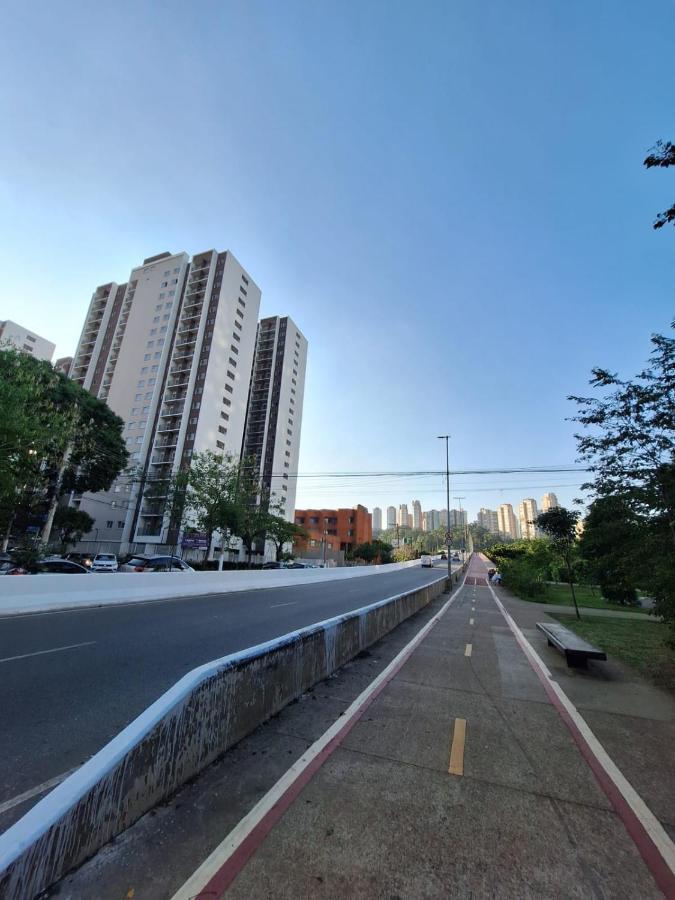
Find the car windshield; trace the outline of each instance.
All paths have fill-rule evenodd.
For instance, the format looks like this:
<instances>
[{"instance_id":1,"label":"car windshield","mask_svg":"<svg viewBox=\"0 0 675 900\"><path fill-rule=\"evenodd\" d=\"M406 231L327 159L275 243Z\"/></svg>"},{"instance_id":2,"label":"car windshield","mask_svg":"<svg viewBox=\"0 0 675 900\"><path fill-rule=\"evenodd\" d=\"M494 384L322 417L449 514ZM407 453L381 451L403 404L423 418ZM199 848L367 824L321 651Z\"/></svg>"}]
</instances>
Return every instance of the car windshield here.
<instances>
[{"instance_id":1,"label":"car windshield","mask_svg":"<svg viewBox=\"0 0 675 900\"><path fill-rule=\"evenodd\" d=\"M112 554L98 554L96 558L99 561L113 561L117 558Z\"/></svg>"},{"instance_id":2,"label":"car windshield","mask_svg":"<svg viewBox=\"0 0 675 900\"><path fill-rule=\"evenodd\" d=\"M143 566L147 564L148 560L142 557L132 557L127 564L133 566Z\"/></svg>"}]
</instances>

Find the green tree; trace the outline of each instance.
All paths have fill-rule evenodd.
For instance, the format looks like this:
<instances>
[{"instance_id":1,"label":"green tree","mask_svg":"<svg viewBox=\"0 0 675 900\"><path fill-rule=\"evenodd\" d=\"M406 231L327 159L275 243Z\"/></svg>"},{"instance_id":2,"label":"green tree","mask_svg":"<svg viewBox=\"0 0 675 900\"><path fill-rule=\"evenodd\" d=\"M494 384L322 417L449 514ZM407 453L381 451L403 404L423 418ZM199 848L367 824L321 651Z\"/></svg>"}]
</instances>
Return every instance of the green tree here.
<instances>
[{"instance_id":1,"label":"green tree","mask_svg":"<svg viewBox=\"0 0 675 900\"><path fill-rule=\"evenodd\" d=\"M592 503L584 522L584 529L579 542L580 557L585 565L586 577L600 585L602 595L610 602L634 604L637 598L635 578L639 578L642 529L639 521L632 509L618 496L609 496L598 499Z\"/></svg>"},{"instance_id":2,"label":"green tree","mask_svg":"<svg viewBox=\"0 0 675 900\"><path fill-rule=\"evenodd\" d=\"M675 145L670 142L657 141L656 145L652 149L644 161L644 167L649 168L655 167L666 168L675 165ZM658 229L667 224L675 224L675 203L662 213L658 214L653 226L654 229Z\"/></svg>"},{"instance_id":3,"label":"green tree","mask_svg":"<svg viewBox=\"0 0 675 900\"><path fill-rule=\"evenodd\" d=\"M369 564L385 564L392 561L392 545L381 540L377 539L356 546L350 554L352 559L360 559Z\"/></svg>"},{"instance_id":4,"label":"green tree","mask_svg":"<svg viewBox=\"0 0 675 900\"><path fill-rule=\"evenodd\" d=\"M286 520L283 516L270 514L267 521L266 537L275 545L275 557L277 561L281 561L283 556L283 546L297 538L308 538L308 532L302 527Z\"/></svg>"},{"instance_id":5,"label":"green tree","mask_svg":"<svg viewBox=\"0 0 675 900\"><path fill-rule=\"evenodd\" d=\"M190 467L186 472L179 472L172 478L169 496L172 500L174 518L179 515L181 523L186 521L208 536L204 559L208 557L214 534L220 531L225 538L231 533L239 533L241 513L238 496L239 462L232 454L217 454L211 451L205 451L193 455Z\"/></svg>"},{"instance_id":6,"label":"green tree","mask_svg":"<svg viewBox=\"0 0 675 900\"><path fill-rule=\"evenodd\" d=\"M68 547L82 539L83 535L91 531L95 525L94 520L86 511L67 506L58 506L54 518L54 527L59 535L62 552L66 552Z\"/></svg>"},{"instance_id":7,"label":"green tree","mask_svg":"<svg viewBox=\"0 0 675 900\"><path fill-rule=\"evenodd\" d=\"M554 547L561 555L566 565L568 580L577 618L581 618L574 589L574 576L572 562L572 551L576 538L575 531L580 515L577 511L569 510L563 507L554 507L540 514L533 523L550 538Z\"/></svg>"},{"instance_id":8,"label":"green tree","mask_svg":"<svg viewBox=\"0 0 675 900\"><path fill-rule=\"evenodd\" d=\"M641 587L654 595L655 611L667 621L675 624L675 339L656 334L651 337L652 349L648 365L632 379L624 380L602 369L594 369L590 384L604 392L602 397L569 397L577 403L578 411L573 420L581 424L585 432L576 435L580 459L589 464L594 480L582 486L591 491L595 499L616 497L633 516L640 530Z\"/></svg>"}]
</instances>

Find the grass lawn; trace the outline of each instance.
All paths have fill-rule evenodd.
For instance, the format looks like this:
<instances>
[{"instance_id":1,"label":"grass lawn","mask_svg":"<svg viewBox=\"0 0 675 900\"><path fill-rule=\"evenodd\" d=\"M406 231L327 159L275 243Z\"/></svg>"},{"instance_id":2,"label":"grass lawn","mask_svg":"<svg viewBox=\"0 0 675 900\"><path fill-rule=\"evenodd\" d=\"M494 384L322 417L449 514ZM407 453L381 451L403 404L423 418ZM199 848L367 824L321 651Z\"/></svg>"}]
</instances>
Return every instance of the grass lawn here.
<instances>
[{"instance_id":1,"label":"grass lawn","mask_svg":"<svg viewBox=\"0 0 675 900\"><path fill-rule=\"evenodd\" d=\"M623 619L598 618L577 620L566 615L557 614L553 617L581 636L631 667L660 686L675 693L675 651L666 644L669 628L661 623Z\"/></svg>"},{"instance_id":2,"label":"grass lawn","mask_svg":"<svg viewBox=\"0 0 675 900\"><path fill-rule=\"evenodd\" d=\"M627 611L649 614L649 611L640 607L626 606L608 603L602 597L598 587L593 591L588 585L574 585L579 607L589 607L601 609ZM569 606L574 606L568 584L546 584L544 593L541 597L536 598L536 602L548 603Z\"/></svg>"}]
</instances>

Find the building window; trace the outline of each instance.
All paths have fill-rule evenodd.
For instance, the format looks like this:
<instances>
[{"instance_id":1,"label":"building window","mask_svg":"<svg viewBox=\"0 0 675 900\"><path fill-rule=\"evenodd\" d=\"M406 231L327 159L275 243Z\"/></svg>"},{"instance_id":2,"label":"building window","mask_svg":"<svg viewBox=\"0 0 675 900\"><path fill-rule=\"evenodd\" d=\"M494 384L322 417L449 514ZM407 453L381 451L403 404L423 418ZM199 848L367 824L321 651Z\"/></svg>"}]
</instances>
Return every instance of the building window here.
<instances>
[{"instance_id":1,"label":"building window","mask_svg":"<svg viewBox=\"0 0 675 900\"><path fill-rule=\"evenodd\" d=\"M145 380L139 380L137 383L137 387L140 388L145 388Z\"/></svg>"},{"instance_id":2,"label":"building window","mask_svg":"<svg viewBox=\"0 0 675 900\"><path fill-rule=\"evenodd\" d=\"M168 282L164 281L165 282L162 282L160 286L163 288L166 288L168 286Z\"/></svg>"},{"instance_id":3,"label":"building window","mask_svg":"<svg viewBox=\"0 0 675 900\"><path fill-rule=\"evenodd\" d=\"M292 435L292 431L291 429L287 429L287 433L290 437Z\"/></svg>"},{"instance_id":4,"label":"building window","mask_svg":"<svg viewBox=\"0 0 675 900\"><path fill-rule=\"evenodd\" d=\"M218 449L224 449L224 443L221 441L216 441L216 445Z\"/></svg>"},{"instance_id":5,"label":"building window","mask_svg":"<svg viewBox=\"0 0 675 900\"><path fill-rule=\"evenodd\" d=\"M231 380L235 380L235 376L233 372L227 371L227 377L231 379Z\"/></svg>"},{"instance_id":6,"label":"building window","mask_svg":"<svg viewBox=\"0 0 675 900\"><path fill-rule=\"evenodd\" d=\"M285 451L285 455L288 457L290 457L290 451Z\"/></svg>"},{"instance_id":7,"label":"building window","mask_svg":"<svg viewBox=\"0 0 675 900\"><path fill-rule=\"evenodd\" d=\"M238 303L243 307L241 308L245 308L246 305L244 300L240 297L238 299Z\"/></svg>"},{"instance_id":8,"label":"building window","mask_svg":"<svg viewBox=\"0 0 675 900\"><path fill-rule=\"evenodd\" d=\"M152 354L148 353L144 355L144 361L148 361L151 359L151 355Z\"/></svg>"},{"instance_id":9,"label":"building window","mask_svg":"<svg viewBox=\"0 0 675 900\"><path fill-rule=\"evenodd\" d=\"M244 314L241 310L237 309L236 312L237 316L238 316L242 319L244 318Z\"/></svg>"},{"instance_id":10,"label":"building window","mask_svg":"<svg viewBox=\"0 0 675 900\"><path fill-rule=\"evenodd\" d=\"M147 374L148 370L148 368L149 367L145 366L141 368L140 373L141 374Z\"/></svg>"},{"instance_id":11,"label":"building window","mask_svg":"<svg viewBox=\"0 0 675 900\"><path fill-rule=\"evenodd\" d=\"M160 359L161 357L161 351L159 352L155 352L154 355L154 359Z\"/></svg>"},{"instance_id":12,"label":"building window","mask_svg":"<svg viewBox=\"0 0 675 900\"><path fill-rule=\"evenodd\" d=\"M247 292L244 288L240 286L239 291L245 296L247 296Z\"/></svg>"},{"instance_id":13,"label":"building window","mask_svg":"<svg viewBox=\"0 0 675 900\"><path fill-rule=\"evenodd\" d=\"M153 324L157 323L160 321L160 317L159 316L155 316L152 321L153 321Z\"/></svg>"},{"instance_id":14,"label":"building window","mask_svg":"<svg viewBox=\"0 0 675 900\"><path fill-rule=\"evenodd\" d=\"M235 327L239 329L240 330L242 329L242 325L239 322L235 321L234 323Z\"/></svg>"},{"instance_id":15,"label":"building window","mask_svg":"<svg viewBox=\"0 0 675 900\"><path fill-rule=\"evenodd\" d=\"M113 526L113 520L107 520L106 523L106 528L111 529Z\"/></svg>"},{"instance_id":16,"label":"building window","mask_svg":"<svg viewBox=\"0 0 675 900\"><path fill-rule=\"evenodd\" d=\"M224 388L226 391L227 392L231 393L233 392L233 388L230 386L231 385L225 384Z\"/></svg>"},{"instance_id":17,"label":"building window","mask_svg":"<svg viewBox=\"0 0 675 900\"><path fill-rule=\"evenodd\" d=\"M247 286L249 285L249 281L246 276L242 275L241 278L241 279Z\"/></svg>"},{"instance_id":18,"label":"building window","mask_svg":"<svg viewBox=\"0 0 675 900\"><path fill-rule=\"evenodd\" d=\"M240 342L241 338L236 332L233 332L232 338L239 342Z\"/></svg>"},{"instance_id":19,"label":"building window","mask_svg":"<svg viewBox=\"0 0 675 900\"><path fill-rule=\"evenodd\" d=\"M136 394L134 398L135 401L140 401L142 398L142 394L138 393L140 394Z\"/></svg>"},{"instance_id":20,"label":"building window","mask_svg":"<svg viewBox=\"0 0 675 900\"><path fill-rule=\"evenodd\" d=\"M237 361L230 357L229 360L229 364L236 368L237 366Z\"/></svg>"},{"instance_id":21,"label":"building window","mask_svg":"<svg viewBox=\"0 0 675 900\"><path fill-rule=\"evenodd\" d=\"M239 349L235 345L231 345L231 351L237 355L239 354Z\"/></svg>"},{"instance_id":22,"label":"building window","mask_svg":"<svg viewBox=\"0 0 675 900\"><path fill-rule=\"evenodd\" d=\"M157 311L162 309L162 305L161 303L156 305L155 310ZM164 295L160 295L160 299L162 299Z\"/></svg>"},{"instance_id":23,"label":"building window","mask_svg":"<svg viewBox=\"0 0 675 900\"><path fill-rule=\"evenodd\" d=\"M132 416L138 415L139 411L139 408L132 408L131 413Z\"/></svg>"},{"instance_id":24,"label":"building window","mask_svg":"<svg viewBox=\"0 0 675 900\"><path fill-rule=\"evenodd\" d=\"M158 334L157 333L157 328L154 328L150 330L150 336ZM156 317L157 321L159 318L160 317ZM150 346L151 346L151 344L147 345Z\"/></svg>"}]
</instances>

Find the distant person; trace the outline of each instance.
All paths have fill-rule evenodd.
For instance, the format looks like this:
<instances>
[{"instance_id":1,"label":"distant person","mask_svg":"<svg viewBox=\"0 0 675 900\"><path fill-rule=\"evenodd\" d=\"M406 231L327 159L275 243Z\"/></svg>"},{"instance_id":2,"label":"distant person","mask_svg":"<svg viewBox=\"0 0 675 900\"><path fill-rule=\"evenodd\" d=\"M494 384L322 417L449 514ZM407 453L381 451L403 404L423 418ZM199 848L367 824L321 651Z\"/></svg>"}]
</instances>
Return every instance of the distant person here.
<instances>
[{"instance_id":1,"label":"distant person","mask_svg":"<svg viewBox=\"0 0 675 900\"><path fill-rule=\"evenodd\" d=\"M501 584L502 578L502 577L499 572L495 572L492 576L491 578L491 582L498 585Z\"/></svg>"}]
</instances>

